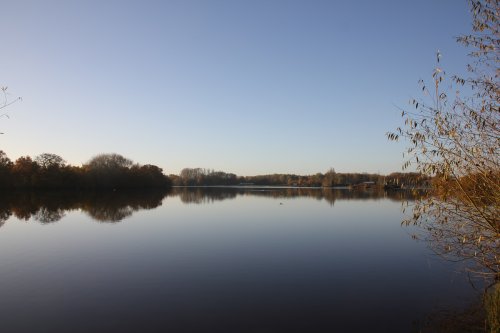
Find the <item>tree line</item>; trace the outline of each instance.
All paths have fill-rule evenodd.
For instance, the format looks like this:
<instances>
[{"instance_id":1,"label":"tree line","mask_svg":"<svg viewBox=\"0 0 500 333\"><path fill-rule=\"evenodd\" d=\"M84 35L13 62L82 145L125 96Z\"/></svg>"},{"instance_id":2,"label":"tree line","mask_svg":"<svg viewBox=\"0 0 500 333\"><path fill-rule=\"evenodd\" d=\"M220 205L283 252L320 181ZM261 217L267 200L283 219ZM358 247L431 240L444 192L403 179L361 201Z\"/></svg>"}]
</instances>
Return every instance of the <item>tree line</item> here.
<instances>
[{"instance_id":1,"label":"tree line","mask_svg":"<svg viewBox=\"0 0 500 333\"><path fill-rule=\"evenodd\" d=\"M429 180L416 173L393 173L386 175L363 173L337 173L333 168L324 173L318 173L311 175L277 174L250 176L239 176L233 173L201 168L184 168L179 175L172 175L166 176L161 168L151 164L140 165L118 154L101 154L94 157L81 166L74 166L67 164L63 158L55 154L47 153L41 154L33 158L29 156L23 156L14 161L10 160L4 152L0 150L0 189L126 189L149 188L167 188L173 186L230 186L247 185L270 186L317 187L348 187L366 184L378 187L387 186L401 188L409 188L428 187Z\"/></svg>"},{"instance_id":2,"label":"tree line","mask_svg":"<svg viewBox=\"0 0 500 333\"><path fill-rule=\"evenodd\" d=\"M149 188L167 188L172 185L171 180L163 173L162 169L154 165L140 165L118 154L101 154L94 157L81 166L69 166L64 159L56 154L45 153L32 158L26 155L12 162L4 152L0 150L0 189L126 189Z\"/></svg>"},{"instance_id":3,"label":"tree line","mask_svg":"<svg viewBox=\"0 0 500 333\"><path fill-rule=\"evenodd\" d=\"M228 185L232 186L243 185L274 186L318 187L349 187L369 183L374 186L409 187L407 188L426 187L429 185L430 178L422 178L420 174L416 173L393 173L386 175L363 173L337 173L333 168L324 173L318 173L311 175L279 174L275 174L251 176L238 176L232 173L201 168L186 168L181 171L179 175L169 175L172 180L174 186L205 186Z\"/></svg>"}]
</instances>

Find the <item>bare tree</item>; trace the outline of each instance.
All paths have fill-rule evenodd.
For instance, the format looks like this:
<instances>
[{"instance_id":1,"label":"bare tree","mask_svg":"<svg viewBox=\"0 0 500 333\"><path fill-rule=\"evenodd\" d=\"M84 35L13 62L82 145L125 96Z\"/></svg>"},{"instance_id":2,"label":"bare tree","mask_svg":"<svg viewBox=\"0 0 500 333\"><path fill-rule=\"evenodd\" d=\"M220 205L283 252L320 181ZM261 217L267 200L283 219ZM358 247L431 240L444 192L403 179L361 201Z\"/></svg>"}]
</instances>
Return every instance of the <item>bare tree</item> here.
<instances>
[{"instance_id":1,"label":"bare tree","mask_svg":"<svg viewBox=\"0 0 500 333\"><path fill-rule=\"evenodd\" d=\"M86 165L89 169L100 170L112 169L129 168L133 165L133 161L118 154L113 153L111 154L101 154L94 157L89 160Z\"/></svg>"},{"instance_id":2,"label":"bare tree","mask_svg":"<svg viewBox=\"0 0 500 333\"><path fill-rule=\"evenodd\" d=\"M480 273L491 274L498 278L500 273L500 116L499 108L500 91L498 62L500 41L499 24L500 7L498 0L470 0L473 20L473 34L459 37L456 41L473 49L471 55L473 62L467 67L471 77L465 78L454 76L448 78L440 66L440 53L436 54L438 66L434 69L432 85L428 86L421 80L422 90L426 97L411 102L415 108L413 112L402 111L405 126L387 134L390 140L404 138L409 145L405 154L404 170L412 165L424 176L433 177L433 190L430 195L414 203L412 216L403 223L424 226L426 236L437 253L456 260L470 259L477 264L473 270ZM443 87L447 83L457 92L452 99Z\"/></svg>"},{"instance_id":3,"label":"bare tree","mask_svg":"<svg viewBox=\"0 0 500 333\"><path fill-rule=\"evenodd\" d=\"M55 154L48 153L44 153L35 157L35 162L41 167L45 169L51 168L52 167L56 167L58 168L63 167L66 165L66 161L61 157Z\"/></svg>"},{"instance_id":4,"label":"bare tree","mask_svg":"<svg viewBox=\"0 0 500 333\"><path fill-rule=\"evenodd\" d=\"M14 98L10 98L8 93L7 91L8 87L6 86L0 86L0 90L3 96L3 100L0 103L0 111L1 111L8 106L22 99L21 98L21 97ZM9 117L7 113L2 113L1 112L0 117ZM2 133L0 133L0 134L4 134Z\"/></svg>"}]
</instances>

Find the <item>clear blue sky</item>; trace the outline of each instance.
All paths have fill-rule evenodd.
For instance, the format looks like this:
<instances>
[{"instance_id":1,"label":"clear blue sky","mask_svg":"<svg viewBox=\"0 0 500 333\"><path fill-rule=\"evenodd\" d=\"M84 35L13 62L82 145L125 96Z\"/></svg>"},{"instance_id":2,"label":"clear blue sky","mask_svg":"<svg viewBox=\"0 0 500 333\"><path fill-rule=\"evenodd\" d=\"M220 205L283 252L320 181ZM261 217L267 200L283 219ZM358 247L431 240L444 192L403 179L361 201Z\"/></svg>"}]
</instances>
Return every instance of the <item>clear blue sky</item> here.
<instances>
[{"instance_id":1,"label":"clear blue sky","mask_svg":"<svg viewBox=\"0 0 500 333\"><path fill-rule=\"evenodd\" d=\"M389 143L384 134L401 124L399 107L406 108L411 97L421 97L417 80L430 79L438 48L443 55L443 65L449 73L464 70L467 50L455 43L455 36L470 31L470 14L465 0L323 1L262 0L246 1L187 0L173 1L16 1L2 1L0 9L1 50L0 55L0 85L9 87L12 97L22 96L23 101L7 108L10 119L0 118L0 148L13 160L22 155L34 156L45 152L56 153L77 166L99 153L117 152L142 164L151 163L162 167L166 173L178 173L184 167L203 167L246 175L273 173L312 174L333 167L340 172L389 172L401 170L403 144Z\"/></svg>"}]
</instances>

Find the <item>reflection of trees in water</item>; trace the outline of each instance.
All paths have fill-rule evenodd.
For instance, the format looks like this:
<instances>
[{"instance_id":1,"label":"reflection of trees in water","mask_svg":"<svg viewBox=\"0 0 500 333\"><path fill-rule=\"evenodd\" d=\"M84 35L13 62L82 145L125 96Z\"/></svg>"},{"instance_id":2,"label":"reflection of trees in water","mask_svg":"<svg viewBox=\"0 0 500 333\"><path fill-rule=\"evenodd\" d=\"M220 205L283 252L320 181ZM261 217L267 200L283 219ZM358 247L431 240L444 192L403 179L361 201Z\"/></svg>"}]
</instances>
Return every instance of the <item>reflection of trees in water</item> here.
<instances>
[{"instance_id":1,"label":"reflection of trees in water","mask_svg":"<svg viewBox=\"0 0 500 333\"><path fill-rule=\"evenodd\" d=\"M0 227L2 227L12 214L12 213L7 202L6 202L0 198Z\"/></svg>"},{"instance_id":2,"label":"reflection of trees in water","mask_svg":"<svg viewBox=\"0 0 500 333\"><path fill-rule=\"evenodd\" d=\"M408 191L395 190L391 191L386 191L380 188L369 189L365 190L357 190L322 188L288 188L256 187L206 187L202 188L190 187L176 187L168 194L174 197L178 195L183 203L205 204L228 199L233 199L239 196L257 196L268 197L276 199L288 199L308 197L326 201L333 206L336 200L371 200L388 199L396 201L411 200L415 199L415 193Z\"/></svg>"},{"instance_id":3,"label":"reflection of trees in water","mask_svg":"<svg viewBox=\"0 0 500 333\"><path fill-rule=\"evenodd\" d=\"M216 201L220 201L228 199L235 199L238 193L236 188L214 188L206 187L202 188L190 187L177 187L172 190L169 195L173 197L179 196L180 200L184 203L188 204L192 203L197 204L212 203Z\"/></svg>"},{"instance_id":4,"label":"reflection of trees in water","mask_svg":"<svg viewBox=\"0 0 500 333\"><path fill-rule=\"evenodd\" d=\"M134 212L145 209L152 209L161 205L167 191L160 190L135 191L94 192L30 192L0 193L0 228L12 214L19 219L24 220L32 219L41 223L49 223L58 221L65 216L65 212L73 210L80 210L86 213L95 220L101 222L117 222L127 217L131 216Z\"/></svg>"},{"instance_id":5,"label":"reflection of trees in water","mask_svg":"<svg viewBox=\"0 0 500 333\"><path fill-rule=\"evenodd\" d=\"M379 188L363 190L337 189L325 188L287 188L285 189L256 190L245 192L242 194L249 195L267 196L275 198L291 198L308 197L326 201L333 206L336 200L374 200L389 199L397 201L405 200L409 200L413 198L413 194L409 191L385 191Z\"/></svg>"},{"instance_id":6,"label":"reflection of trees in water","mask_svg":"<svg viewBox=\"0 0 500 333\"><path fill-rule=\"evenodd\" d=\"M97 221L102 222L118 222L132 215L134 211L131 207L127 206L123 207L112 207L114 208L99 206L101 207L90 207L85 211L90 217Z\"/></svg>"},{"instance_id":7,"label":"reflection of trees in water","mask_svg":"<svg viewBox=\"0 0 500 333\"><path fill-rule=\"evenodd\" d=\"M480 293L474 301L464 307L453 308L445 307L436 309L426 316L425 320L419 324L420 327L416 328L415 332L427 333L438 332L448 333L463 332L477 333L488 332L500 332L500 282L489 286L484 293Z\"/></svg>"},{"instance_id":8,"label":"reflection of trees in water","mask_svg":"<svg viewBox=\"0 0 500 333\"><path fill-rule=\"evenodd\" d=\"M32 219L44 224L58 221L64 217L67 211L80 210L95 220L101 222L117 222L131 216L134 212L145 209L152 209L160 206L165 195L178 196L183 203L206 204L224 200L233 199L239 196L259 196L280 199L288 199L308 197L326 201L333 206L336 200L368 200L375 199L408 200L413 198L410 192L400 191L385 192L379 189L361 190L346 190L315 188L252 188L248 187L206 188L187 188L174 188L171 192L154 190L142 191L76 192L28 192L0 193L0 228L12 215L26 221Z\"/></svg>"},{"instance_id":9,"label":"reflection of trees in water","mask_svg":"<svg viewBox=\"0 0 500 333\"><path fill-rule=\"evenodd\" d=\"M447 333L464 332L475 333L486 332L485 327L485 318L484 309L480 300L470 303L465 309L450 309L446 307L435 310L427 316L420 326L415 332L428 333L438 332Z\"/></svg>"},{"instance_id":10,"label":"reflection of trees in water","mask_svg":"<svg viewBox=\"0 0 500 333\"><path fill-rule=\"evenodd\" d=\"M166 193L165 191L118 191L114 192L96 193L87 197L85 201L81 205L80 209L88 214L93 219L100 222L118 222L130 216L135 212L141 210L146 210L155 208L161 205Z\"/></svg>"},{"instance_id":11,"label":"reflection of trees in water","mask_svg":"<svg viewBox=\"0 0 500 333\"><path fill-rule=\"evenodd\" d=\"M46 223L50 223L58 221L64 217L66 212L62 209L58 209L52 210L46 207L41 207L33 216L34 220L35 220L44 224Z\"/></svg>"},{"instance_id":12,"label":"reflection of trees in water","mask_svg":"<svg viewBox=\"0 0 500 333\"><path fill-rule=\"evenodd\" d=\"M6 211L0 211L0 227L2 227L9 218L11 216L10 212Z\"/></svg>"}]
</instances>

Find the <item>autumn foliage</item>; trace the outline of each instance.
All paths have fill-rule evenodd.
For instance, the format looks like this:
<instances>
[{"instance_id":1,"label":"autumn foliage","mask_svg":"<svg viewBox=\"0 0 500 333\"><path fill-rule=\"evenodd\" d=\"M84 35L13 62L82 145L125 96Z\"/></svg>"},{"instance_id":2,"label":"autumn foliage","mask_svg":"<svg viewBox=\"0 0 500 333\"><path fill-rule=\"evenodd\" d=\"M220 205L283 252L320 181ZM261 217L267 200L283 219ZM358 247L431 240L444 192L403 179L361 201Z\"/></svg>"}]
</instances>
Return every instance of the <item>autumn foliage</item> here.
<instances>
[{"instance_id":1,"label":"autumn foliage","mask_svg":"<svg viewBox=\"0 0 500 333\"><path fill-rule=\"evenodd\" d=\"M120 189L143 188L163 188L171 186L171 180L163 174L162 169L154 165L141 165L135 164L130 160L118 154L104 154L94 157L87 163L80 167L68 165L60 156L53 154L42 154L33 159L28 156L21 157L13 162L0 150L0 189Z\"/></svg>"},{"instance_id":2,"label":"autumn foliage","mask_svg":"<svg viewBox=\"0 0 500 333\"><path fill-rule=\"evenodd\" d=\"M421 81L424 98L410 101L414 109L402 113L405 125L393 133L387 133L390 140L405 139L408 144L404 168L413 166L424 176L433 178L433 190L428 197L417 201L412 208L412 216L403 222L422 226L426 232L425 236L437 253L454 260L469 260L477 264L472 270L500 278L500 113L499 108L500 88L498 64L500 60L500 37L499 24L500 6L498 0L471 0L473 34L459 37L458 42L473 49L470 55L473 62L468 65L469 77L447 76L441 66L439 53L431 84Z\"/></svg>"}]
</instances>

